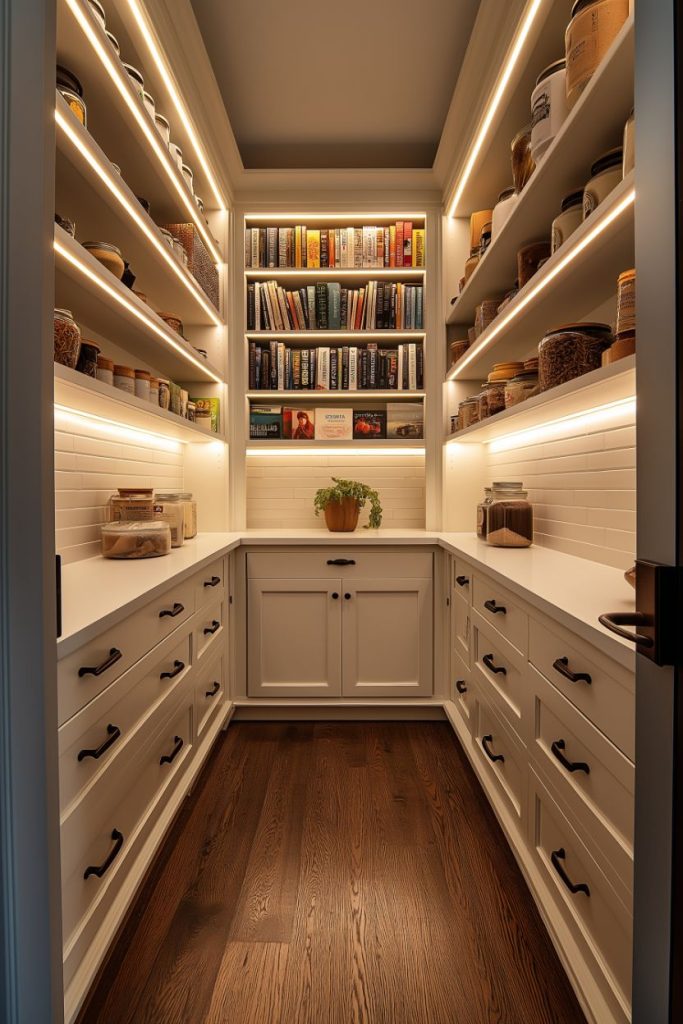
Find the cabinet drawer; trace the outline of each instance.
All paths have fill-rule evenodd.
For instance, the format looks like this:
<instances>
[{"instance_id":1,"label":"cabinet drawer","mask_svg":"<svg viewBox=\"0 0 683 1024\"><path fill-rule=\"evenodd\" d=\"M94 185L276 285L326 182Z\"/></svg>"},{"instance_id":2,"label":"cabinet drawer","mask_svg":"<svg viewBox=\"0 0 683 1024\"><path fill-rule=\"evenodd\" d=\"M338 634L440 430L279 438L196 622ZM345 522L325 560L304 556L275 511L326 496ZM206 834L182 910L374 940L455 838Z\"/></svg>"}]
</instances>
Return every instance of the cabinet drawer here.
<instances>
[{"instance_id":1,"label":"cabinet drawer","mask_svg":"<svg viewBox=\"0 0 683 1024\"><path fill-rule=\"evenodd\" d=\"M195 606L197 611L225 592L226 583L225 576L225 560L221 558L205 568L195 578Z\"/></svg>"},{"instance_id":2,"label":"cabinet drawer","mask_svg":"<svg viewBox=\"0 0 683 1024\"><path fill-rule=\"evenodd\" d=\"M140 663L129 670L59 729L59 758L60 804L63 811L115 758L126 758L128 742L139 727L160 702L170 699L184 680L190 669L190 634L188 629L180 639L170 637Z\"/></svg>"},{"instance_id":3,"label":"cabinet drawer","mask_svg":"<svg viewBox=\"0 0 683 1024\"><path fill-rule=\"evenodd\" d=\"M485 700L477 696L475 702L475 716L474 745L475 755L485 778L522 829L526 819L527 771L527 756L521 744Z\"/></svg>"},{"instance_id":4,"label":"cabinet drawer","mask_svg":"<svg viewBox=\"0 0 683 1024\"><path fill-rule=\"evenodd\" d=\"M460 596L457 592L453 590L451 605L452 639L452 649L469 667L471 655L470 647L471 625L470 606L468 601Z\"/></svg>"},{"instance_id":5,"label":"cabinet drawer","mask_svg":"<svg viewBox=\"0 0 683 1024\"><path fill-rule=\"evenodd\" d=\"M222 650L216 659L212 660L210 665L197 673L197 678L194 686L195 728L195 736L198 740L214 716L217 710L225 701L225 658Z\"/></svg>"},{"instance_id":6,"label":"cabinet drawer","mask_svg":"<svg viewBox=\"0 0 683 1024\"><path fill-rule=\"evenodd\" d=\"M635 756L635 683L633 675L603 656L599 651L564 630L552 630L532 619L530 625L530 662L633 761Z\"/></svg>"},{"instance_id":7,"label":"cabinet drawer","mask_svg":"<svg viewBox=\"0 0 683 1024\"><path fill-rule=\"evenodd\" d=\"M176 585L86 645L58 662L58 717L60 726L87 704L149 651L183 624L194 613L194 580L190 578Z\"/></svg>"},{"instance_id":8,"label":"cabinet drawer","mask_svg":"<svg viewBox=\"0 0 683 1024\"><path fill-rule=\"evenodd\" d=\"M458 594L469 604L471 600L473 573L472 567L458 558L452 558L452 588L454 592Z\"/></svg>"},{"instance_id":9,"label":"cabinet drawer","mask_svg":"<svg viewBox=\"0 0 683 1024\"><path fill-rule=\"evenodd\" d=\"M522 654L526 655L528 651L528 639L529 623L527 614L508 590L484 576L477 574L474 578L472 597L472 605L485 621L502 635Z\"/></svg>"},{"instance_id":10,"label":"cabinet drawer","mask_svg":"<svg viewBox=\"0 0 683 1024\"><path fill-rule=\"evenodd\" d=\"M247 557L247 574L250 579L268 579L283 578L287 579L336 578L354 579L377 578L388 579L432 577L432 551L414 551L401 549L388 551L330 547L326 545L313 551L304 549L300 551L250 553Z\"/></svg>"},{"instance_id":11,"label":"cabinet drawer","mask_svg":"<svg viewBox=\"0 0 683 1024\"><path fill-rule=\"evenodd\" d=\"M622 899L608 880L609 865L604 865L605 871L594 859L538 777L531 772L532 824L533 846L537 860L559 910L572 931L583 940L591 958L624 1009L627 1020L631 986L632 930L632 908L628 899Z\"/></svg>"},{"instance_id":12,"label":"cabinet drawer","mask_svg":"<svg viewBox=\"0 0 683 1024\"><path fill-rule=\"evenodd\" d=\"M457 655L452 655L451 664L451 684L452 688L451 699L468 730L471 735L475 697L470 678L470 671Z\"/></svg>"},{"instance_id":13,"label":"cabinet drawer","mask_svg":"<svg viewBox=\"0 0 683 1024\"><path fill-rule=\"evenodd\" d=\"M195 660L199 659L209 650L222 643L225 633L225 602L223 597L210 605L198 616L198 620L195 630Z\"/></svg>"},{"instance_id":14,"label":"cabinet drawer","mask_svg":"<svg viewBox=\"0 0 683 1024\"><path fill-rule=\"evenodd\" d=\"M486 631L480 627L475 627L474 632L473 667L480 689L504 716L507 722L517 733L520 738L524 738L524 709L526 701L527 689L522 669L524 664L505 641L495 636L495 630Z\"/></svg>"}]
</instances>

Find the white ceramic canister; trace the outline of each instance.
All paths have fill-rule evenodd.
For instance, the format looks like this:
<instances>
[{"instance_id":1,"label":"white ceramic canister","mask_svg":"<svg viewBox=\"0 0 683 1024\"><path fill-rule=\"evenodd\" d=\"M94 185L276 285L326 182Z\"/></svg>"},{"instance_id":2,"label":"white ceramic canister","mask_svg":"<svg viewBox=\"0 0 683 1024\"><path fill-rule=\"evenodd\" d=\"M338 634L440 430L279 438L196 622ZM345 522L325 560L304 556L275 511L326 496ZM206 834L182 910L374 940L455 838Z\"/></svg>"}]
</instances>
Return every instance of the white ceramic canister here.
<instances>
[{"instance_id":1,"label":"white ceramic canister","mask_svg":"<svg viewBox=\"0 0 683 1024\"><path fill-rule=\"evenodd\" d=\"M591 177L584 189L583 208L583 216L584 220L604 201L611 192L622 180L623 156L622 148L618 147L609 151L602 156L591 166Z\"/></svg>"},{"instance_id":2,"label":"white ceramic canister","mask_svg":"<svg viewBox=\"0 0 683 1024\"><path fill-rule=\"evenodd\" d=\"M497 237L513 210L519 197L513 185L501 192L492 213L491 228L491 242Z\"/></svg>"},{"instance_id":3,"label":"white ceramic canister","mask_svg":"<svg viewBox=\"0 0 683 1024\"><path fill-rule=\"evenodd\" d=\"M154 98L152 97L150 93L145 90L143 92L143 99L144 105L153 121L154 120L156 111Z\"/></svg>"},{"instance_id":4,"label":"white ceramic canister","mask_svg":"<svg viewBox=\"0 0 683 1024\"><path fill-rule=\"evenodd\" d=\"M170 142L170 124L167 118L158 113L155 113L155 124L166 146L169 146Z\"/></svg>"},{"instance_id":5,"label":"white ceramic canister","mask_svg":"<svg viewBox=\"0 0 683 1024\"><path fill-rule=\"evenodd\" d=\"M560 247L579 226L583 220L583 202L584 194L583 190L577 190L568 194L562 201L560 214L553 220L551 228L551 254L557 251Z\"/></svg>"},{"instance_id":6,"label":"white ceramic canister","mask_svg":"<svg viewBox=\"0 0 683 1024\"><path fill-rule=\"evenodd\" d=\"M531 98L531 156L537 164L561 128L569 112L566 96L566 63L564 57L547 66L538 77Z\"/></svg>"},{"instance_id":7,"label":"white ceramic canister","mask_svg":"<svg viewBox=\"0 0 683 1024\"><path fill-rule=\"evenodd\" d=\"M178 145L174 143L169 143L169 150L171 155L179 170L182 172L183 164L183 156L182 151Z\"/></svg>"}]
</instances>

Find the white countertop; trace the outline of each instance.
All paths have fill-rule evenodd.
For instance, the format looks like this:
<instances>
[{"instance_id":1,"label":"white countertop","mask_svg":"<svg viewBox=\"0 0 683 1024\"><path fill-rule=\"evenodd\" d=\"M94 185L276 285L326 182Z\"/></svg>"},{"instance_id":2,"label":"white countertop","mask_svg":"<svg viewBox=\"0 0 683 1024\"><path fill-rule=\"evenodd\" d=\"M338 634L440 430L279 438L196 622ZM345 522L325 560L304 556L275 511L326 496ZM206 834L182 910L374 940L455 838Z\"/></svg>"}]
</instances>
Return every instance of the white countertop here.
<instances>
[{"instance_id":1,"label":"white countertop","mask_svg":"<svg viewBox=\"0 0 683 1024\"><path fill-rule=\"evenodd\" d=\"M532 605L592 643L632 671L635 664L635 648L599 625L598 616L604 612L634 610L634 593L619 570L539 546L523 549L491 548L471 534L412 530L359 530L353 533L330 533L323 529L301 530L249 530L227 533L202 534L162 558L132 561L92 558L64 565L62 572L63 633L58 643L58 658L64 657L162 592L173 580L178 581L200 570L208 563L242 545L299 545L439 546L470 561Z\"/></svg>"}]
</instances>

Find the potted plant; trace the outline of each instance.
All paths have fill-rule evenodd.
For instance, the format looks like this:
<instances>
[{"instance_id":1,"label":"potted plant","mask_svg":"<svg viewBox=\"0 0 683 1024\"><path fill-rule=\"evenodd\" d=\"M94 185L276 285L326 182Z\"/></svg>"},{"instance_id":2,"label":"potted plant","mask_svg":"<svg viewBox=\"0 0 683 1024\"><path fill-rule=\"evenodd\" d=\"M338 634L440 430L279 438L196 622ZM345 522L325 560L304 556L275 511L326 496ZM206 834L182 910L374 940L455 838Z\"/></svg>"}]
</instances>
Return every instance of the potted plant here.
<instances>
[{"instance_id":1,"label":"potted plant","mask_svg":"<svg viewBox=\"0 0 683 1024\"><path fill-rule=\"evenodd\" d=\"M360 511L369 500L371 506L369 520L366 528L378 529L382 521L382 509L377 491L360 482L336 478L332 478L334 486L320 489L316 493L314 499L315 513L317 517L323 510L328 529L332 532L352 532L356 529Z\"/></svg>"}]
</instances>

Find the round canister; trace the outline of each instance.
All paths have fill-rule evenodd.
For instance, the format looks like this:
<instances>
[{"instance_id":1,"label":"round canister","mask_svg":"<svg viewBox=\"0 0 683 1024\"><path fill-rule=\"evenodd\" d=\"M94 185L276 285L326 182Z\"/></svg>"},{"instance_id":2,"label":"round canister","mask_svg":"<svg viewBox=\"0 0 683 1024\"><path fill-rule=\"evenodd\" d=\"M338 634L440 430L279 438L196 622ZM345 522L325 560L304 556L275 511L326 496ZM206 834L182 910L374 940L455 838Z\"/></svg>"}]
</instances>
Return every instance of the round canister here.
<instances>
[{"instance_id":1,"label":"round canister","mask_svg":"<svg viewBox=\"0 0 683 1024\"><path fill-rule=\"evenodd\" d=\"M551 227L551 253L555 252L583 222L583 190L576 190L566 195L562 202L560 214L553 221Z\"/></svg>"},{"instance_id":2,"label":"round canister","mask_svg":"<svg viewBox=\"0 0 683 1024\"><path fill-rule=\"evenodd\" d=\"M583 204L583 216L584 220L591 214L619 183L622 179L623 161L623 149L619 147L607 152L592 165L591 172L591 177L584 189Z\"/></svg>"},{"instance_id":3,"label":"round canister","mask_svg":"<svg viewBox=\"0 0 683 1024\"><path fill-rule=\"evenodd\" d=\"M563 58L554 62L544 69L538 77L531 98L531 155L535 163L539 161L558 133L569 112L566 95L566 63Z\"/></svg>"},{"instance_id":4,"label":"round canister","mask_svg":"<svg viewBox=\"0 0 683 1024\"><path fill-rule=\"evenodd\" d=\"M491 230L491 237L493 241L500 232L512 212L517 202L518 194L513 186L510 187L501 192L492 213Z\"/></svg>"},{"instance_id":5,"label":"round canister","mask_svg":"<svg viewBox=\"0 0 683 1024\"><path fill-rule=\"evenodd\" d=\"M567 99L569 110L574 106L604 57L629 15L629 0L576 0L572 8L572 16L565 34L566 80Z\"/></svg>"}]
</instances>

